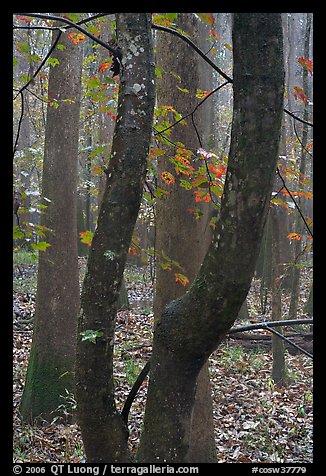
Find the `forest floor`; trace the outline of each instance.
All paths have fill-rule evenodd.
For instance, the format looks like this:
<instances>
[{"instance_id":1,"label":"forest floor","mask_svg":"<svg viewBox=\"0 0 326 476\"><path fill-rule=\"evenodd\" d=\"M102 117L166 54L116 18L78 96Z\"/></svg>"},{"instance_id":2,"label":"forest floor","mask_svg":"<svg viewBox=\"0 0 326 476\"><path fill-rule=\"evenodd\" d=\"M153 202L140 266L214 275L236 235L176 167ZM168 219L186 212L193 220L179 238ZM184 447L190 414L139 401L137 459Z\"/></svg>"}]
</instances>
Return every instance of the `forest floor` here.
<instances>
[{"instance_id":1,"label":"forest floor","mask_svg":"<svg viewBox=\"0 0 326 476\"><path fill-rule=\"evenodd\" d=\"M313 400L313 360L300 352L294 355L286 351L288 379L287 385L277 387L271 378L272 364L272 351L259 348L249 350L227 338L211 356L210 363L217 457L219 462L290 463L309 463L313 461L313 416L312 412ZM19 412L19 405L23 389L32 337L33 318L35 309L35 300L37 265L31 261L14 265L13 319L14 323L14 384L13 388L14 402L14 433L13 456L14 462L52 463L73 463L86 462L80 433L77 423L67 423L67 417L73 410L76 403L72 394L62 395L61 418L34 427L22 422ZM129 264L124 274L131 308L118 312L115 347L115 374L117 406L121 409L133 383L151 354L151 347L153 320L152 305L153 290L149 269ZM139 441L146 398L147 382L146 377L134 401L129 415L130 447L134 453ZM259 280L254 279L248 297L250 321L262 320L259 295ZM308 296L312 275L311 269L304 269L302 277L298 317L307 317L302 311ZM288 292L282 291L283 318L287 314L290 296ZM271 310L269 297L264 320L270 320ZM85 259L80 258L81 280L85 267Z\"/></svg>"}]
</instances>

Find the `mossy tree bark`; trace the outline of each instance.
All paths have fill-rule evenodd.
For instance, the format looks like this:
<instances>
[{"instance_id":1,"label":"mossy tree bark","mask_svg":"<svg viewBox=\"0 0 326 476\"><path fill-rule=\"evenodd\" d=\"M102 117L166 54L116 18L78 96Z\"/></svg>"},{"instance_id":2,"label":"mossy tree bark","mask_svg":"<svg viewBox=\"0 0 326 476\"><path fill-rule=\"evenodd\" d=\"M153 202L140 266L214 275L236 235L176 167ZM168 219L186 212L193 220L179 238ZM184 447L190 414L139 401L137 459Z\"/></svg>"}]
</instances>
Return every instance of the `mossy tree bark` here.
<instances>
[{"instance_id":1,"label":"mossy tree bark","mask_svg":"<svg viewBox=\"0 0 326 476\"><path fill-rule=\"evenodd\" d=\"M95 342L83 341L78 335L76 372L77 382L78 420L80 425L88 462L129 462L130 458L127 442L128 432L115 404L113 370L113 352L116 310L120 286L133 230L138 214L146 172L151 133L155 94L154 87L154 64L150 13L116 13L117 38L121 53L121 67L117 118L108 173L97 224L89 254L87 269L83 286L79 324L79 333L88 330L97 330L103 333Z\"/></svg>"},{"instance_id":2,"label":"mossy tree bark","mask_svg":"<svg viewBox=\"0 0 326 476\"><path fill-rule=\"evenodd\" d=\"M56 410L63 402L60 395L65 395L65 390L74 391L74 370L77 321L79 306L79 291L77 245L76 239L77 229L77 169L82 53L81 47L73 44L66 33L62 33L59 41L65 48L55 50L55 55L59 62L49 73L49 97L58 101L57 109L50 103L47 110L47 120L45 134L42 191L43 204L47 206L41 217L41 225L47 227L46 240L50 246L44 251L39 251L39 262L35 316L32 345L23 395L20 408L23 418L32 422L36 417L51 421L56 414ZM53 33L53 42L59 33Z\"/></svg>"},{"instance_id":3,"label":"mossy tree bark","mask_svg":"<svg viewBox=\"0 0 326 476\"><path fill-rule=\"evenodd\" d=\"M281 17L280 13L235 13L233 17L234 85L234 105L232 131L227 175L222 199L221 212L210 247L199 272L190 289L184 296L173 301L166 306L159 321L155 325L150 377L143 430L137 460L144 462L184 462L189 448L192 415L194 404L196 379L200 370L213 350L218 346L236 318L248 291L253 274L268 209L278 154L283 104L284 76Z\"/></svg>"}]
</instances>

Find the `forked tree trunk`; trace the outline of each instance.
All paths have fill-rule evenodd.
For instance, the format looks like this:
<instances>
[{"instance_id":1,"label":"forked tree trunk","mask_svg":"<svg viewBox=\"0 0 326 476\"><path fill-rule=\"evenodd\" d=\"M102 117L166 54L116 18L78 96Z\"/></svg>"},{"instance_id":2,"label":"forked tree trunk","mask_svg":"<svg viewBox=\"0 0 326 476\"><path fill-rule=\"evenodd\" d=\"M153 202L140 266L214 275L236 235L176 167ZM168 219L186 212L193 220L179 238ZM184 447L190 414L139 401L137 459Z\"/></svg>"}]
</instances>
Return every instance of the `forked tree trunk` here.
<instances>
[{"instance_id":1,"label":"forked tree trunk","mask_svg":"<svg viewBox=\"0 0 326 476\"><path fill-rule=\"evenodd\" d=\"M196 379L200 370L213 350L218 346L236 318L249 289L267 214L278 154L283 104L284 73L283 66L281 13L235 13L233 17L234 85L234 112L228 168L222 201L221 212L211 245L200 270L190 289L184 296L173 301L166 306L159 321L155 325L150 377L143 430L137 460L144 462L185 462L189 447L192 415L194 404Z\"/></svg>"},{"instance_id":2,"label":"forked tree trunk","mask_svg":"<svg viewBox=\"0 0 326 476\"><path fill-rule=\"evenodd\" d=\"M47 228L45 240L51 245L44 251L39 251L39 260L35 320L32 345L23 395L20 410L24 419L32 420L39 416L50 422L58 412L58 406L64 402L60 396L65 394L65 390L74 391L74 383L75 347L79 304L79 285L76 235L77 231L77 178L80 96L82 61L82 48L73 44L66 33L62 33L59 41L65 48L55 49L54 54L60 63L51 69L49 76L49 98L57 100L59 105L57 109L50 103L47 110L47 120L45 134L42 192L43 204L47 206L41 216L41 225ZM57 38L58 32L54 32L53 38Z\"/></svg>"},{"instance_id":3,"label":"forked tree trunk","mask_svg":"<svg viewBox=\"0 0 326 476\"><path fill-rule=\"evenodd\" d=\"M130 458L127 442L128 432L115 404L113 369L113 350L117 301L128 250L139 209L145 177L150 143L154 102L154 64L150 13L116 13L117 37L122 54L117 119L113 139L110 165L96 228L89 254L87 269L82 292L77 349L77 366L76 370L78 407L77 411L88 462L129 462ZM87 330L99 331L100 335L94 344L88 340L82 341L79 334Z\"/></svg>"}]
</instances>

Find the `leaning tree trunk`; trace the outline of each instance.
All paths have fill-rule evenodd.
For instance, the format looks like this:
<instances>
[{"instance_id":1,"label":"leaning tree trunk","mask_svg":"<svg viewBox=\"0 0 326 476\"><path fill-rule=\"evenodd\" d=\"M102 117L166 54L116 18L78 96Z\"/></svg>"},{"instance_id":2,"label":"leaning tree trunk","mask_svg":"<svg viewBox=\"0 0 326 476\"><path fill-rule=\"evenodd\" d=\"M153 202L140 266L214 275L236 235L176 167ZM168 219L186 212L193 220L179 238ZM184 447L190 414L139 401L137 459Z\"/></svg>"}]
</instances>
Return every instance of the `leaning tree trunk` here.
<instances>
[{"instance_id":1,"label":"leaning tree trunk","mask_svg":"<svg viewBox=\"0 0 326 476\"><path fill-rule=\"evenodd\" d=\"M26 379L20 410L24 419L32 420L39 416L50 421L54 418L59 405L63 403L60 395L65 395L65 389L73 391L74 383L75 348L79 302L79 284L76 234L77 230L77 180L78 146L82 52L80 47L73 44L66 33L62 33L59 41L65 48L54 50L59 63L49 71L49 97L58 101L59 105L56 109L50 101L48 106L45 138L42 191L43 203L47 207L41 216L41 223L47 230L45 239L50 246L44 251L39 251L39 263L33 339ZM53 41L58 36L58 32L54 32Z\"/></svg>"},{"instance_id":2,"label":"leaning tree trunk","mask_svg":"<svg viewBox=\"0 0 326 476\"><path fill-rule=\"evenodd\" d=\"M167 191L167 195L158 201L156 209L156 248L159 258L162 253L176 261L182 266L183 272L191 283L199 269L209 245L212 235L210 226L208 225L210 208L207 203L196 204L192 192L181 187L177 177L174 185L166 185L161 178L161 172L168 171L175 175L175 166L168 160L176 154L176 149L165 145L165 155L159 157L157 166L158 186ZM159 32L157 40L157 62L164 67L166 72L157 84L157 97L158 107L171 106L180 114L184 116L193 111L199 102L196 96L197 89L212 90L209 80L211 71L194 50L181 40L164 32ZM197 383L196 402L194 410L191 444L189 450L188 460L196 462L216 462L216 449L215 445L211 390L208 365L208 361L199 375ZM207 144L211 103L207 100L196 112L194 119L200 139L199 143L191 118L186 118L186 124L176 124L168 138L174 143L181 142L188 148L193 150ZM185 290L175 279L175 273L157 266L154 305L155 318L159 318L165 305L172 300L184 294ZM192 37L200 36L202 26L200 20L190 13L181 13L178 17L178 27L186 31ZM199 220L189 210L197 207L202 213ZM190 92L186 95L178 89L179 77L182 81L181 86ZM193 155L190 159L190 165L196 168L198 163ZM207 48L203 45L199 45L204 52ZM183 58L182 62L176 61L178 57ZM168 72L172 71L176 74L172 75Z\"/></svg>"},{"instance_id":3,"label":"leaning tree trunk","mask_svg":"<svg viewBox=\"0 0 326 476\"><path fill-rule=\"evenodd\" d=\"M141 437L138 460L144 462L184 462L189 448L192 415L194 404L196 379L203 365L222 340L236 318L249 289L267 214L278 155L283 103L284 80L281 17L280 13L234 13L233 20L234 77L234 104L232 134L227 175L222 199L221 212L211 245L200 270L190 289L184 296L173 301L166 306L160 319L155 325L150 377L144 421L144 430Z\"/></svg>"},{"instance_id":4,"label":"leaning tree trunk","mask_svg":"<svg viewBox=\"0 0 326 476\"><path fill-rule=\"evenodd\" d=\"M87 270L84 282L81 300L81 312L79 322L79 333L89 330L98 331L99 335L95 344L88 340L82 341L79 335L77 346L77 363L76 374L77 382L78 420L80 425L88 462L129 462L130 458L127 442L128 432L115 404L113 370L113 354L116 308L122 277L133 230L138 214L146 172L150 141L154 106L154 64L150 13L117 13L116 17L117 25L117 38L122 57L121 64L119 94L116 125L113 139L110 164L97 224L89 254Z\"/></svg>"}]
</instances>

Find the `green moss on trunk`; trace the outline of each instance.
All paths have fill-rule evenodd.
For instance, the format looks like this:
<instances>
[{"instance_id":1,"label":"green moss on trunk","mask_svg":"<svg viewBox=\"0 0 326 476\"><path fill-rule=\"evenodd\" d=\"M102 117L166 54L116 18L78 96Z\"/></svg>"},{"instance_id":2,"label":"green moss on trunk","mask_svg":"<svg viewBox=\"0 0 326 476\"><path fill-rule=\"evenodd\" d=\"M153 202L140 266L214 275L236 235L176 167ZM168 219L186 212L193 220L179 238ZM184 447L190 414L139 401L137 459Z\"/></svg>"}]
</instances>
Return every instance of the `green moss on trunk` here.
<instances>
[{"instance_id":1,"label":"green moss on trunk","mask_svg":"<svg viewBox=\"0 0 326 476\"><path fill-rule=\"evenodd\" d=\"M74 363L57 355L49 355L40 357L32 347L29 363L20 409L21 414L24 420L33 423L36 418L52 421L54 417L61 414L59 410L55 410L64 402L62 397L66 394L65 388L71 393L73 390L73 367Z\"/></svg>"}]
</instances>

